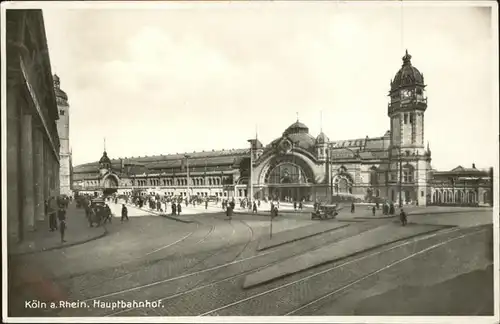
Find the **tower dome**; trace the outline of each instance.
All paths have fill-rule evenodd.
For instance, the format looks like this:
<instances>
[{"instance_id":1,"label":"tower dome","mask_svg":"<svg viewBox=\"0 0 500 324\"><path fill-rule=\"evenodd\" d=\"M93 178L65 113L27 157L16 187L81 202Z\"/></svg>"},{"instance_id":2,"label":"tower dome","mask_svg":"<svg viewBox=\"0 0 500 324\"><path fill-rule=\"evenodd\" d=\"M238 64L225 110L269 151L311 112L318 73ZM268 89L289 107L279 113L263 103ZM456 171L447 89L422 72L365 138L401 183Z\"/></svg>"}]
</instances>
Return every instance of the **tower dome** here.
<instances>
[{"instance_id":1,"label":"tower dome","mask_svg":"<svg viewBox=\"0 0 500 324\"><path fill-rule=\"evenodd\" d=\"M307 134L309 133L309 130L307 126L297 120L296 122L291 125L284 131L283 135L286 136L286 135L302 133Z\"/></svg>"},{"instance_id":2,"label":"tower dome","mask_svg":"<svg viewBox=\"0 0 500 324\"><path fill-rule=\"evenodd\" d=\"M99 164L111 164L111 161L107 155L107 152L105 151L104 150L103 155L99 161Z\"/></svg>"},{"instance_id":3,"label":"tower dome","mask_svg":"<svg viewBox=\"0 0 500 324\"><path fill-rule=\"evenodd\" d=\"M419 85L424 86L424 78L422 73L416 68L411 64L411 60L412 56L406 51L405 56L402 58L403 64L399 71L396 74L394 78L391 82L391 91L393 91L407 86L414 85Z\"/></svg>"},{"instance_id":4,"label":"tower dome","mask_svg":"<svg viewBox=\"0 0 500 324\"><path fill-rule=\"evenodd\" d=\"M68 97L66 93L60 88L60 78L59 78L56 73L53 78L54 93L55 93L58 103L65 103L67 104Z\"/></svg>"},{"instance_id":5,"label":"tower dome","mask_svg":"<svg viewBox=\"0 0 500 324\"><path fill-rule=\"evenodd\" d=\"M329 138L321 131L317 138L316 139L316 144L324 144L328 142L329 142Z\"/></svg>"}]
</instances>

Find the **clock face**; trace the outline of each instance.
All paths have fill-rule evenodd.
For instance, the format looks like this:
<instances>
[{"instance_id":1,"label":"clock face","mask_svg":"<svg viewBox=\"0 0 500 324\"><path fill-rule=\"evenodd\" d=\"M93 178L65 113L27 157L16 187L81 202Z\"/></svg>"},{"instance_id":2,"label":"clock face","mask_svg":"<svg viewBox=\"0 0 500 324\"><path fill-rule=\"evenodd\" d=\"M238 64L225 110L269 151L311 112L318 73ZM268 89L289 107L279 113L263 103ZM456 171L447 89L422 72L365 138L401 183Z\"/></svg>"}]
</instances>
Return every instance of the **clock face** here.
<instances>
[{"instance_id":1,"label":"clock face","mask_svg":"<svg viewBox=\"0 0 500 324\"><path fill-rule=\"evenodd\" d=\"M280 143L279 147L282 154L287 154L291 149L291 144L288 140L284 140Z\"/></svg>"},{"instance_id":2,"label":"clock face","mask_svg":"<svg viewBox=\"0 0 500 324\"><path fill-rule=\"evenodd\" d=\"M411 90L405 89L401 91L401 94L402 98L409 98L411 95Z\"/></svg>"}]
</instances>

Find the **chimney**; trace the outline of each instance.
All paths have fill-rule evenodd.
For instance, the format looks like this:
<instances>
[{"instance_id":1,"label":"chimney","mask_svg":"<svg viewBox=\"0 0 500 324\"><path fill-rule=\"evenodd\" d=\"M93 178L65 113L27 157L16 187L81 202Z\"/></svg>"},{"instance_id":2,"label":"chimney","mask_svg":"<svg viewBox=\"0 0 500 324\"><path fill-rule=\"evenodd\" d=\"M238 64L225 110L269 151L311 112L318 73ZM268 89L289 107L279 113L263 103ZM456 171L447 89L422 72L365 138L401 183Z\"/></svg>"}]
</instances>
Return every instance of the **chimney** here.
<instances>
[{"instance_id":1,"label":"chimney","mask_svg":"<svg viewBox=\"0 0 500 324\"><path fill-rule=\"evenodd\" d=\"M476 169L475 163L473 163L472 166L473 169Z\"/></svg>"}]
</instances>

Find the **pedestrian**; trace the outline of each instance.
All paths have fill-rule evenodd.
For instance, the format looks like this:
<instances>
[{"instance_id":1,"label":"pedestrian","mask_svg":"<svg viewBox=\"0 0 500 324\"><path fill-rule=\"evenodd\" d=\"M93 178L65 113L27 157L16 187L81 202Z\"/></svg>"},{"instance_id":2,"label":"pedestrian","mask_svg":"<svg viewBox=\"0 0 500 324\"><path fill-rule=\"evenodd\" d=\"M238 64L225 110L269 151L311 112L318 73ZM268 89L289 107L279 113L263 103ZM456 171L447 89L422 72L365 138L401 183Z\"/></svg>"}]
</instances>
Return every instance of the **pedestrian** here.
<instances>
[{"instance_id":1,"label":"pedestrian","mask_svg":"<svg viewBox=\"0 0 500 324\"><path fill-rule=\"evenodd\" d=\"M253 213L257 213L257 205L255 201L253 203Z\"/></svg>"},{"instance_id":2,"label":"pedestrian","mask_svg":"<svg viewBox=\"0 0 500 324\"><path fill-rule=\"evenodd\" d=\"M303 204L302 199L299 203L299 208L302 212L303 206Z\"/></svg>"},{"instance_id":3,"label":"pedestrian","mask_svg":"<svg viewBox=\"0 0 500 324\"><path fill-rule=\"evenodd\" d=\"M400 219L403 226L406 226L407 222L407 216L403 209L401 209L400 215Z\"/></svg>"},{"instance_id":4,"label":"pedestrian","mask_svg":"<svg viewBox=\"0 0 500 324\"><path fill-rule=\"evenodd\" d=\"M54 231L58 229L57 222L57 218L58 206L55 197L50 197L49 200L48 212L49 214L49 223L50 231Z\"/></svg>"},{"instance_id":5,"label":"pedestrian","mask_svg":"<svg viewBox=\"0 0 500 324\"><path fill-rule=\"evenodd\" d=\"M377 200L376 204L376 208L378 211L379 207L379 203Z\"/></svg>"},{"instance_id":6,"label":"pedestrian","mask_svg":"<svg viewBox=\"0 0 500 324\"><path fill-rule=\"evenodd\" d=\"M176 215L176 212L177 206L174 200L171 205L172 215Z\"/></svg>"},{"instance_id":7,"label":"pedestrian","mask_svg":"<svg viewBox=\"0 0 500 324\"><path fill-rule=\"evenodd\" d=\"M395 209L393 201L392 203L391 201L389 209L389 213L390 215L394 215L395 213Z\"/></svg>"},{"instance_id":8,"label":"pedestrian","mask_svg":"<svg viewBox=\"0 0 500 324\"><path fill-rule=\"evenodd\" d=\"M258 201L258 206L260 209L261 203L260 198Z\"/></svg>"},{"instance_id":9,"label":"pedestrian","mask_svg":"<svg viewBox=\"0 0 500 324\"><path fill-rule=\"evenodd\" d=\"M122 204L121 215L121 221L123 224L124 219L129 220L128 215L128 210L125 204Z\"/></svg>"},{"instance_id":10,"label":"pedestrian","mask_svg":"<svg viewBox=\"0 0 500 324\"><path fill-rule=\"evenodd\" d=\"M64 239L65 232L66 226L66 211L63 204L61 204L58 211L57 216L59 220L60 223L59 226L61 237L61 243L67 242Z\"/></svg>"},{"instance_id":11,"label":"pedestrian","mask_svg":"<svg viewBox=\"0 0 500 324\"><path fill-rule=\"evenodd\" d=\"M372 212L373 216L375 216L376 210L375 206L372 207Z\"/></svg>"},{"instance_id":12,"label":"pedestrian","mask_svg":"<svg viewBox=\"0 0 500 324\"><path fill-rule=\"evenodd\" d=\"M177 215L181 215L182 207L180 203L178 203L177 206Z\"/></svg>"},{"instance_id":13,"label":"pedestrian","mask_svg":"<svg viewBox=\"0 0 500 324\"><path fill-rule=\"evenodd\" d=\"M294 208L294 211L297 211L297 202L295 199L293 204Z\"/></svg>"},{"instance_id":14,"label":"pedestrian","mask_svg":"<svg viewBox=\"0 0 500 324\"><path fill-rule=\"evenodd\" d=\"M354 213L355 211L355 207L354 202L352 202L351 207L351 213Z\"/></svg>"},{"instance_id":15,"label":"pedestrian","mask_svg":"<svg viewBox=\"0 0 500 324\"><path fill-rule=\"evenodd\" d=\"M105 207L106 219L105 217L104 223L106 223L106 221L109 221L110 224L112 221L112 213L110 208L108 204L106 204Z\"/></svg>"},{"instance_id":16,"label":"pedestrian","mask_svg":"<svg viewBox=\"0 0 500 324\"><path fill-rule=\"evenodd\" d=\"M49 204L47 199L45 199L44 204L44 214L47 219L48 214L48 210Z\"/></svg>"}]
</instances>

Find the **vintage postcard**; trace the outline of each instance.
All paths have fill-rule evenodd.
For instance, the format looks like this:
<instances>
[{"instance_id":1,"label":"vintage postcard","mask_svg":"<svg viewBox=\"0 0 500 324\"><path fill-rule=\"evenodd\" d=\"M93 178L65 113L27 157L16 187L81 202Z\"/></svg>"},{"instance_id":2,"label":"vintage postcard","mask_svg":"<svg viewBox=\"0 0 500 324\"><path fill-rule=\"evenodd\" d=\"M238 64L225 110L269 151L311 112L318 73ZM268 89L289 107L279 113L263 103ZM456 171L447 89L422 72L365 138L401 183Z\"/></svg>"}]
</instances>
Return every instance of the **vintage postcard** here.
<instances>
[{"instance_id":1,"label":"vintage postcard","mask_svg":"<svg viewBox=\"0 0 500 324\"><path fill-rule=\"evenodd\" d=\"M497 2L340 1L54 2L2 2L2 178L3 318L4 322L202 322L499 323L499 233L498 12Z\"/></svg>"}]
</instances>

